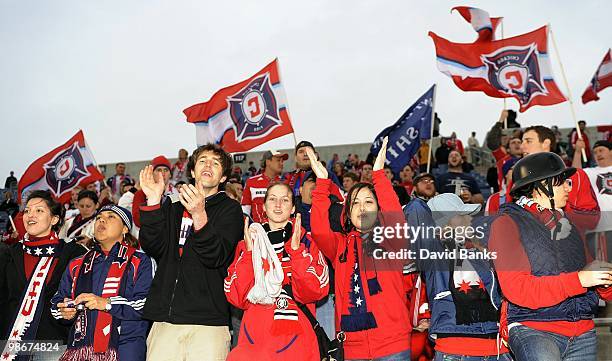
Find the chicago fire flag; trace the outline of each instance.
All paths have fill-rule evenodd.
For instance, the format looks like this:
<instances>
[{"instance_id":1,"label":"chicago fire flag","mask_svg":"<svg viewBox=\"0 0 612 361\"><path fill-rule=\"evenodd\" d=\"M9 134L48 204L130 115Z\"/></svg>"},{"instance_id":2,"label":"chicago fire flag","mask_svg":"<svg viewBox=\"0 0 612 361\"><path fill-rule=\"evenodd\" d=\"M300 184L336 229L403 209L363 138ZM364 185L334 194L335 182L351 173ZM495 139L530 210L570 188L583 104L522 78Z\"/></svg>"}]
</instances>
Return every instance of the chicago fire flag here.
<instances>
[{"instance_id":1,"label":"chicago fire flag","mask_svg":"<svg viewBox=\"0 0 612 361\"><path fill-rule=\"evenodd\" d=\"M435 43L438 69L443 73L451 77L456 85L464 91L481 91L492 97L502 98L513 97L517 99L520 104L520 111L523 112L533 105L553 105L567 100L554 81L547 46L547 27L545 26L532 32L506 39L487 42L477 42L470 44L453 43L429 31L429 34Z\"/></svg>"},{"instance_id":2,"label":"chicago fire flag","mask_svg":"<svg viewBox=\"0 0 612 361\"><path fill-rule=\"evenodd\" d=\"M490 41L495 40L495 32L498 26L501 22L503 18L499 17L493 18L490 17L489 13L481 9L464 6L459 6L451 9L451 13L455 9L465 20L471 24L474 29L478 34L477 42L480 41Z\"/></svg>"},{"instance_id":3,"label":"chicago fire flag","mask_svg":"<svg viewBox=\"0 0 612 361\"><path fill-rule=\"evenodd\" d=\"M220 144L227 152L235 152L246 151L270 140L293 132L292 126L287 108L286 96L280 77L277 59L248 79L217 91L209 101L193 105L183 111L187 117L187 121L195 124L197 144L215 143Z\"/></svg>"},{"instance_id":4,"label":"chicago fire flag","mask_svg":"<svg viewBox=\"0 0 612 361\"><path fill-rule=\"evenodd\" d=\"M38 190L50 190L53 196L64 204L70 201L71 190L81 184L85 185L105 178L98 169L90 149L86 143L82 130L80 130L65 143L34 161L27 169L18 184L19 198L23 203L31 191Z\"/></svg>"},{"instance_id":5,"label":"chicago fire flag","mask_svg":"<svg viewBox=\"0 0 612 361\"><path fill-rule=\"evenodd\" d=\"M590 101L596 100L595 101L599 100L598 93L608 87L612 85L612 70L611 53L609 49L604 58L600 64L595 74L592 79L590 84L585 91L582 96L582 101L584 105Z\"/></svg>"}]
</instances>

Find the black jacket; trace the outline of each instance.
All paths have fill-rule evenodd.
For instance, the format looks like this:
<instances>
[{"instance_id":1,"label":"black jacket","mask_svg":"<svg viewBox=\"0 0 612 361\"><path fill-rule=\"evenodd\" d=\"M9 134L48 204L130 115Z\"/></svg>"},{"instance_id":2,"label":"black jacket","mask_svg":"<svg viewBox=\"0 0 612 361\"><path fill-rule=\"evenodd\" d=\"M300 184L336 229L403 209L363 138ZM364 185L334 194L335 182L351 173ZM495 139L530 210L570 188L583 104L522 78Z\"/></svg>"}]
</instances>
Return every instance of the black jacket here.
<instances>
[{"instance_id":1,"label":"black jacket","mask_svg":"<svg viewBox=\"0 0 612 361\"><path fill-rule=\"evenodd\" d=\"M187 237L183 250L182 257L179 257L179 234L184 208L178 200L174 202L169 196L161 206L141 208L141 227L139 237L143 250L157 262L158 268L152 283L143 312L143 317L154 321L178 324L193 324L213 326L228 325L230 320L229 305L224 292L224 279L227 275L227 270L233 258L236 245L242 239L244 227L242 209L238 202L229 198L223 191L207 198L205 207L209 221L203 228Z\"/></svg>"},{"instance_id":2,"label":"black jacket","mask_svg":"<svg viewBox=\"0 0 612 361\"><path fill-rule=\"evenodd\" d=\"M7 339L18 310L21 304L24 293L28 283L25 273L22 243L17 243L0 251L0 339ZM37 340L62 340L66 344L70 323L55 320L52 316L50 311L51 305L50 301L56 292L63 274L70 260L84 254L88 250L80 244L72 242L65 244L60 255L47 284L42 298L38 307L42 308L42 314L36 337Z\"/></svg>"}]
</instances>

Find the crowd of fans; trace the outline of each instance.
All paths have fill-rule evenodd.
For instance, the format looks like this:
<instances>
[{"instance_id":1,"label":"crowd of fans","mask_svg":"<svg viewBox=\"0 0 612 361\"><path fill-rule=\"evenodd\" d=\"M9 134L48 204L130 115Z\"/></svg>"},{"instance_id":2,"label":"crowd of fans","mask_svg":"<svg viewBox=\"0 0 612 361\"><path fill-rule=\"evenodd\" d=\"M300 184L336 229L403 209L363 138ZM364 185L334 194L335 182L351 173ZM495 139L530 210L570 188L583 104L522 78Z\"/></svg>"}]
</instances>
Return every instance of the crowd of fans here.
<instances>
[{"instance_id":1,"label":"crowd of fans","mask_svg":"<svg viewBox=\"0 0 612 361\"><path fill-rule=\"evenodd\" d=\"M13 173L7 178L0 211L11 217L0 247L0 334L7 340L60 340L59 350L35 353L35 360L320 360L333 339L339 340L346 360L500 359L505 360L569 359L594 360L597 352L593 320L598 313L599 300L612 300L612 269L607 251L612 249L612 144L609 135L590 143L581 120L582 140L575 129L565 141L556 127L533 126L521 129L514 112L505 110L487 134L484 144L494 156L495 166L487 172L487 189L475 168L487 171L474 131L464 147L455 134L443 138L431 155L429 141L423 141L416 157L397 174L386 163L386 140L379 154L320 160L313 143L303 140L294 148L295 168L284 173L288 154L272 150L264 153L259 164L249 163L247 170L233 164L231 156L216 145L203 145L190 154L182 148L174 165L164 155L155 156L136 178L126 173L125 163L117 163L113 174L105 180L73 188L69 204L59 204L48 191L33 191L21 207L13 200L17 181ZM395 260L374 258L378 245L371 237L376 227L391 225L458 227L481 224L487 224L484 238L461 240L457 237L419 236L406 243L382 243L383 250L477 253L489 249L500 255L494 260L447 261L440 267L423 259ZM6 346L0 360L11 357Z\"/></svg>"}]
</instances>

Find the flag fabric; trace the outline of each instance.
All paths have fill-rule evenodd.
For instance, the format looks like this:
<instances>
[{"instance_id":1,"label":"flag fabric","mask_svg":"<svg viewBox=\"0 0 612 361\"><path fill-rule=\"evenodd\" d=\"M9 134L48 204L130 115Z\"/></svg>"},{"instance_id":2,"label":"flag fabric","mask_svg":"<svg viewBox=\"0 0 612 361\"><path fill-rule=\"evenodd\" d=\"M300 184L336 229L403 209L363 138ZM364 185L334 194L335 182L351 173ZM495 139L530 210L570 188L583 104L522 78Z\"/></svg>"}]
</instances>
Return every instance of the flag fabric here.
<instances>
[{"instance_id":1,"label":"flag fabric","mask_svg":"<svg viewBox=\"0 0 612 361\"><path fill-rule=\"evenodd\" d=\"M599 100L598 93L608 87L612 85L612 68L611 53L610 48L604 57L590 83L590 84L582 95L582 99L583 105L591 101L595 101Z\"/></svg>"},{"instance_id":2,"label":"flag fabric","mask_svg":"<svg viewBox=\"0 0 612 361\"><path fill-rule=\"evenodd\" d=\"M240 152L249 150L270 140L293 132L292 126L287 108L286 95L280 77L277 58L248 79L217 91L208 102L196 104L184 110L188 122L194 123L196 127L196 137L198 146L208 143L220 144L227 152Z\"/></svg>"},{"instance_id":3,"label":"flag fabric","mask_svg":"<svg viewBox=\"0 0 612 361\"><path fill-rule=\"evenodd\" d=\"M72 189L78 186L105 179L98 169L94 158L85 140L83 132L80 130L65 143L34 161L27 169L18 184L19 199L23 203L31 191L38 190L50 190L53 196L61 202L66 203L70 201Z\"/></svg>"},{"instance_id":4,"label":"flag fabric","mask_svg":"<svg viewBox=\"0 0 612 361\"><path fill-rule=\"evenodd\" d=\"M473 28L478 34L476 42L483 41L490 41L495 40L495 34L496 30L503 18L499 17L491 18L488 12L481 9L464 6L459 6L451 9L451 13L455 9L465 20L471 24Z\"/></svg>"},{"instance_id":5,"label":"flag fabric","mask_svg":"<svg viewBox=\"0 0 612 361\"><path fill-rule=\"evenodd\" d=\"M514 97L519 102L521 113L535 105L547 106L557 104L567 100L555 83L549 57L547 40L548 28L544 26L532 32L510 38L488 42L477 42L470 44L453 43L429 31L435 45L438 69L443 73L451 77L456 85L464 91L481 91L490 96L499 98Z\"/></svg>"},{"instance_id":6,"label":"flag fabric","mask_svg":"<svg viewBox=\"0 0 612 361\"><path fill-rule=\"evenodd\" d=\"M406 164L408 164L417 152L420 146L420 140L431 138L431 129L434 104L435 84L414 103L410 106L394 124L386 128L380 133L376 137L370 149L370 153L377 155L383 140L385 136L389 136L387 148L387 157L386 164L390 166L394 173L399 173Z\"/></svg>"}]
</instances>

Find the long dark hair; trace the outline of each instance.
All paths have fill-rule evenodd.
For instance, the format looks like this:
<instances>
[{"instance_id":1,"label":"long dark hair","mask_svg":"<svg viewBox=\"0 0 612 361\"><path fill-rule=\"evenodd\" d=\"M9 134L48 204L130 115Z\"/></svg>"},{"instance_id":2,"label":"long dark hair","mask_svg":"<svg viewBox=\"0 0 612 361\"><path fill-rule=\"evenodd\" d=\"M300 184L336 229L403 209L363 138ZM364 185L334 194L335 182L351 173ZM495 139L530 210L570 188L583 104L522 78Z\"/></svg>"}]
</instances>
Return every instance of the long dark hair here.
<instances>
[{"instance_id":1,"label":"long dark hair","mask_svg":"<svg viewBox=\"0 0 612 361\"><path fill-rule=\"evenodd\" d=\"M368 188L372 193L376 202L378 208L379 206L378 200L373 184L365 182L360 182L353 185L353 187L349 191L347 195L346 200L344 211L342 215L342 228L344 233L348 233L352 231L355 227L352 223L350 217L352 212L353 204L353 198L357 195L360 190L364 188Z\"/></svg>"}]
</instances>

